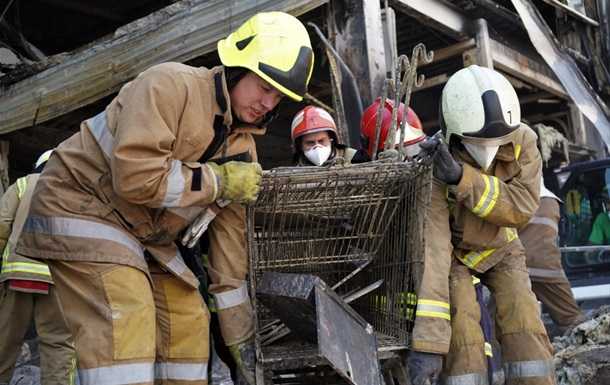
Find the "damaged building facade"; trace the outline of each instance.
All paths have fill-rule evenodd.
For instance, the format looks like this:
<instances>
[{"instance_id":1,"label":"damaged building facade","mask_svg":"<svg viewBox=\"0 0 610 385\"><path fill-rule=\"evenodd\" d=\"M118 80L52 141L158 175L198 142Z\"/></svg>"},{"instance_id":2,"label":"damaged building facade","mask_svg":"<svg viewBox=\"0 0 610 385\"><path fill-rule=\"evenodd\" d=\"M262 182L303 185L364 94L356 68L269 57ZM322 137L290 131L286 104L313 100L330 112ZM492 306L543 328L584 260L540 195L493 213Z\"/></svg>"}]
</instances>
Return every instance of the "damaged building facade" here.
<instances>
[{"instance_id":1,"label":"damaged building facade","mask_svg":"<svg viewBox=\"0 0 610 385\"><path fill-rule=\"evenodd\" d=\"M422 119L426 131L430 134L438 129L438 102L442 86L454 72L470 64L493 67L506 75L519 93L524 120L532 125L540 124L551 149L546 164L548 171L569 162L605 158L610 135L606 103L610 98L608 6L606 1L512 0L483 0L299 1L178 1L92 2L86 6L70 1L41 0L37 1L8 1L3 9L1 25L0 72L0 117L2 186L28 172L37 154L56 145L77 130L80 121L99 112L123 84L151 65L166 61L179 61L196 65L213 66L219 63L214 44L252 14L262 10L283 10L319 27L328 38L357 81L353 80L332 56L310 24L317 59L308 97L304 103L319 103L343 114L338 117L343 142L358 147L358 123L354 116L354 86L365 107L380 94L384 79L391 73L394 58L399 54L409 54L416 44L423 43L434 52L433 62L419 65L419 72L426 77L424 84L413 91L412 106ZM287 102L261 142L274 150L261 153L264 168L290 163L289 121L302 105Z\"/></svg>"}]
</instances>

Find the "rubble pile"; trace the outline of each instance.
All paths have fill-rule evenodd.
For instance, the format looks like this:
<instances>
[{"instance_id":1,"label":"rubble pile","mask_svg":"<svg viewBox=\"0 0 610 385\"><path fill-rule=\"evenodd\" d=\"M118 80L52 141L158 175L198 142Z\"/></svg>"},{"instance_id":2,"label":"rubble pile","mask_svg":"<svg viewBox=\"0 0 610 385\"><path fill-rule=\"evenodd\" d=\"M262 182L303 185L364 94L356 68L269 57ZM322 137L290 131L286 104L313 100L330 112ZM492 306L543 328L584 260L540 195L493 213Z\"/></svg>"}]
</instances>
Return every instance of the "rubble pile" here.
<instances>
[{"instance_id":1,"label":"rubble pile","mask_svg":"<svg viewBox=\"0 0 610 385\"><path fill-rule=\"evenodd\" d=\"M591 319L577 326L566 335L555 339L553 345L556 353L554 359L557 381L557 385L603 385L610 384L610 306L604 306L597 311Z\"/></svg>"}]
</instances>

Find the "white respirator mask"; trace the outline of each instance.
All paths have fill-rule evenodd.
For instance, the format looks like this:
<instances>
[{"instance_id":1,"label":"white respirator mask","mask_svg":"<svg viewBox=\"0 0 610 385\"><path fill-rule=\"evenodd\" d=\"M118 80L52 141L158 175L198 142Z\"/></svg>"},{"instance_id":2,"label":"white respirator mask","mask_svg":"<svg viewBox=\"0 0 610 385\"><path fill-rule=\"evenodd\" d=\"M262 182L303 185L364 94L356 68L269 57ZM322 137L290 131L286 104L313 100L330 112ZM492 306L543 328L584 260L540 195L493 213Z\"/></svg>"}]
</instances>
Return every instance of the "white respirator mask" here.
<instances>
[{"instance_id":1,"label":"white respirator mask","mask_svg":"<svg viewBox=\"0 0 610 385\"><path fill-rule=\"evenodd\" d=\"M304 152L305 157L316 166L320 166L326 162L329 158L331 153L331 146L316 145Z\"/></svg>"},{"instance_id":2,"label":"white respirator mask","mask_svg":"<svg viewBox=\"0 0 610 385\"><path fill-rule=\"evenodd\" d=\"M477 144L463 142L464 146L468 152L481 168L485 171L487 171L491 165L499 149L499 145L489 146L485 146Z\"/></svg>"}]
</instances>

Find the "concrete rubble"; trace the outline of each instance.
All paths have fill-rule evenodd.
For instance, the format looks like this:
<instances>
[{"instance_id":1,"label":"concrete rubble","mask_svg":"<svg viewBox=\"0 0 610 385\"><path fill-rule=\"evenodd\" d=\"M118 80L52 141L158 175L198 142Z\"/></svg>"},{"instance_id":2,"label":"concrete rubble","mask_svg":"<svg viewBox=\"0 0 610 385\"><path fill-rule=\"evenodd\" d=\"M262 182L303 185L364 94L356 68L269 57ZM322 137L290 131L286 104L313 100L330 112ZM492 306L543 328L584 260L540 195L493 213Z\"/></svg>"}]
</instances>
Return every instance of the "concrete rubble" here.
<instances>
[{"instance_id":1,"label":"concrete rubble","mask_svg":"<svg viewBox=\"0 0 610 385\"><path fill-rule=\"evenodd\" d=\"M603 385L610 384L610 306L604 306L597 310L591 319L577 326L566 335L555 339L553 345L556 353L554 360L558 385Z\"/></svg>"}]
</instances>

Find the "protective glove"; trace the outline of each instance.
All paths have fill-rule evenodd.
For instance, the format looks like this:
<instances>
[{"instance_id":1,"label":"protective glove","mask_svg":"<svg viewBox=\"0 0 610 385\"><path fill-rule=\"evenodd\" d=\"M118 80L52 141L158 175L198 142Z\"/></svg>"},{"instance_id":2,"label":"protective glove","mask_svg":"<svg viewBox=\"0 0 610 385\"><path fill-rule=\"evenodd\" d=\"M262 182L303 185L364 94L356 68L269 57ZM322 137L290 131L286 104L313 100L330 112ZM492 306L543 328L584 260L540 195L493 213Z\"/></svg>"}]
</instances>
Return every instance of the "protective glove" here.
<instances>
[{"instance_id":1,"label":"protective glove","mask_svg":"<svg viewBox=\"0 0 610 385\"><path fill-rule=\"evenodd\" d=\"M428 155L433 155L433 173L436 178L448 184L453 185L458 184L461 179L463 170L461 165L455 160L449 151L448 146L441 140L440 136L435 135L426 139L423 143L420 144L420 149Z\"/></svg>"},{"instance_id":2,"label":"protective glove","mask_svg":"<svg viewBox=\"0 0 610 385\"><path fill-rule=\"evenodd\" d=\"M230 201L222 200L218 200L211 204L190 224L181 241L183 245L189 248L194 247L197 242L207 229L209 225L221 209L231 203Z\"/></svg>"},{"instance_id":3,"label":"protective glove","mask_svg":"<svg viewBox=\"0 0 610 385\"><path fill-rule=\"evenodd\" d=\"M231 161L221 165L210 162L206 163L217 177L219 192L217 198L242 203L247 203L255 201L259 190L262 177L262 169L259 163Z\"/></svg>"},{"instance_id":4,"label":"protective glove","mask_svg":"<svg viewBox=\"0 0 610 385\"><path fill-rule=\"evenodd\" d=\"M255 355L256 357L254 342L254 338L250 338L244 342L229 346L229 350L235 362L237 369L237 384L241 384L256 385L255 376Z\"/></svg>"},{"instance_id":5,"label":"protective glove","mask_svg":"<svg viewBox=\"0 0 610 385\"><path fill-rule=\"evenodd\" d=\"M378 155L378 159L381 160L401 161L401 157L399 152L395 149L391 149L380 152Z\"/></svg>"},{"instance_id":6,"label":"protective glove","mask_svg":"<svg viewBox=\"0 0 610 385\"><path fill-rule=\"evenodd\" d=\"M443 356L438 354L426 353L414 351L411 351L407 357L407 365L411 382L412 385L440 385L440 376L443 365Z\"/></svg>"}]
</instances>

